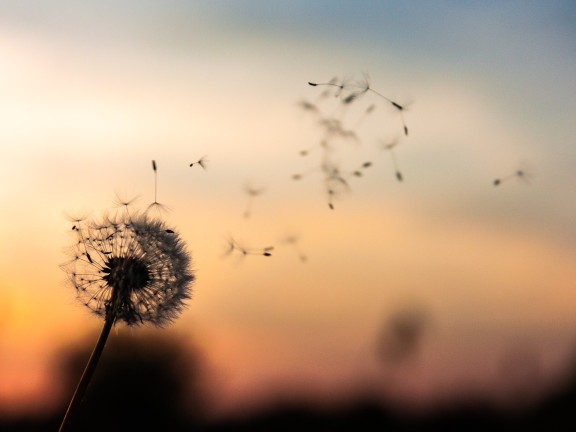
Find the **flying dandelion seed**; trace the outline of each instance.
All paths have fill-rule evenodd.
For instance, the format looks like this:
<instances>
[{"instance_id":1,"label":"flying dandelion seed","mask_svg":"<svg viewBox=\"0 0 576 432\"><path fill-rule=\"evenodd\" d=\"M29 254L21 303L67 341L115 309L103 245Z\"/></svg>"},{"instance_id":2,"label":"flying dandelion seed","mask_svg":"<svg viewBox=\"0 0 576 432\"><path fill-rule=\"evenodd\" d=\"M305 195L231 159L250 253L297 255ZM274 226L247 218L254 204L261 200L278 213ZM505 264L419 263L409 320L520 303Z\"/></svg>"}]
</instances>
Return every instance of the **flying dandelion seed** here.
<instances>
[{"instance_id":1,"label":"flying dandelion seed","mask_svg":"<svg viewBox=\"0 0 576 432\"><path fill-rule=\"evenodd\" d=\"M302 100L298 102L298 106L304 110L305 111L316 113L320 112L319 111L318 107L314 104L306 100Z\"/></svg>"},{"instance_id":2,"label":"flying dandelion seed","mask_svg":"<svg viewBox=\"0 0 576 432\"><path fill-rule=\"evenodd\" d=\"M159 203L157 199L157 178L158 174L157 165L155 160L152 160L152 166L154 174L154 200L147 208L146 212L150 212L151 210L155 209L158 211L159 215L163 212L167 211L170 209L166 205Z\"/></svg>"},{"instance_id":3,"label":"flying dandelion seed","mask_svg":"<svg viewBox=\"0 0 576 432\"><path fill-rule=\"evenodd\" d=\"M343 126L342 121L336 118L324 118L319 121L320 126L324 129L325 136L326 138L321 142L321 146L328 147L328 141L332 138L339 137L345 139L358 140L358 137L355 131L350 129L347 129Z\"/></svg>"},{"instance_id":4,"label":"flying dandelion seed","mask_svg":"<svg viewBox=\"0 0 576 432\"><path fill-rule=\"evenodd\" d=\"M253 202L255 198L259 196L264 192L264 188L257 188L248 184L244 187L244 191L248 196L248 198L245 210L243 214L244 218L250 218L252 213Z\"/></svg>"},{"instance_id":5,"label":"flying dandelion seed","mask_svg":"<svg viewBox=\"0 0 576 432\"><path fill-rule=\"evenodd\" d=\"M338 81L339 81L337 77L333 77L330 81L323 83L307 82L311 86L331 86L336 88L337 89L334 95L335 97L339 97L347 85L350 79L351 78L347 78L343 79L339 84Z\"/></svg>"},{"instance_id":6,"label":"flying dandelion seed","mask_svg":"<svg viewBox=\"0 0 576 432\"><path fill-rule=\"evenodd\" d=\"M302 252L298 246L299 238L297 235L293 234L288 234L282 241L282 243L289 245L294 249L298 256L301 262L306 262L308 259L307 255Z\"/></svg>"},{"instance_id":7,"label":"flying dandelion seed","mask_svg":"<svg viewBox=\"0 0 576 432\"><path fill-rule=\"evenodd\" d=\"M312 168L311 168L306 171L296 173L291 176L292 180L298 181L311 174L318 171L319 169L318 167L314 167Z\"/></svg>"},{"instance_id":8,"label":"flying dandelion seed","mask_svg":"<svg viewBox=\"0 0 576 432\"><path fill-rule=\"evenodd\" d=\"M352 172L352 176L353 175L357 177L362 177L363 175L364 170L372 166L372 162L368 161L366 162L365 162L357 169Z\"/></svg>"},{"instance_id":9,"label":"flying dandelion seed","mask_svg":"<svg viewBox=\"0 0 576 432\"><path fill-rule=\"evenodd\" d=\"M376 107L375 104L371 104L365 109L362 115L358 120L355 127L358 128L370 114L374 111Z\"/></svg>"},{"instance_id":10,"label":"flying dandelion seed","mask_svg":"<svg viewBox=\"0 0 576 432\"><path fill-rule=\"evenodd\" d=\"M405 106L398 103L372 88L370 82L370 78L368 74L364 73L363 78L355 83L361 89L357 92L362 95L370 91L388 102L399 112L403 128L404 135L408 136L408 128L405 121L403 113L405 109Z\"/></svg>"},{"instance_id":11,"label":"flying dandelion seed","mask_svg":"<svg viewBox=\"0 0 576 432\"><path fill-rule=\"evenodd\" d=\"M190 165L188 166L192 167L195 165L197 165L201 167L205 170L207 165L208 160L207 162L206 156L204 156L195 162L190 163Z\"/></svg>"},{"instance_id":12,"label":"flying dandelion seed","mask_svg":"<svg viewBox=\"0 0 576 432\"><path fill-rule=\"evenodd\" d=\"M227 245L227 249L224 255L225 257L234 254L244 257L249 255L272 256L272 251L274 250L274 246L270 246L262 248L250 248L243 245L231 236L228 236L226 240Z\"/></svg>"},{"instance_id":13,"label":"flying dandelion seed","mask_svg":"<svg viewBox=\"0 0 576 432\"><path fill-rule=\"evenodd\" d=\"M514 179L522 180L523 181L527 183L531 183L530 182L534 175L530 173L525 170L521 169L518 170L511 174L494 180L493 183L494 186L498 186L504 182Z\"/></svg>"},{"instance_id":14,"label":"flying dandelion seed","mask_svg":"<svg viewBox=\"0 0 576 432\"><path fill-rule=\"evenodd\" d=\"M334 191L329 190L328 192L329 196L329 200L328 205L331 210L334 210L335 208L332 200L333 192Z\"/></svg>"},{"instance_id":15,"label":"flying dandelion seed","mask_svg":"<svg viewBox=\"0 0 576 432\"><path fill-rule=\"evenodd\" d=\"M350 192L351 188L348 179L354 177L364 177L364 171L373 165L371 161L367 161L361 164L360 167L352 171L343 171L333 162L326 160L322 165L322 171L324 175L324 185L328 200L328 205L330 209L335 209L334 200L345 193Z\"/></svg>"},{"instance_id":16,"label":"flying dandelion seed","mask_svg":"<svg viewBox=\"0 0 576 432\"><path fill-rule=\"evenodd\" d=\"M405 121L404 114L406 107L393 100L372 88L370 82L370 76L365 72L362 79L351 84L347 83L336 84L337 82L318 83L312 82L308 82L309 85L314 86L335 86L339 88L340 92L344 91L346 88L355 87L357 90L351 92L341 100L345 104L349 104L357 100L368 92L371 92L387 101L391 105L399 112L402 124L404 135L408 136L409 132Z\"/></svg>"},{"instance_id":17,"label":"flying dandelion seed","mask_svg":"<svg viewBox=\"0 0 576 432\"><path fill-rule=\"evenodd\" d=\"M327 82L308 81L309 85L315 87L325 87L332 93L333 89L341 102L336 115L323 115L320 110L322 106L318 103L307 105L300 105L305 109L314 107L319 118L317 124L323 134L320 147L305 148L299 152L301 156L309 156L312 149L320 150L321 159L319 165L323 177L324 189L330 210L335 208L335 201L345 193L351 190L349 183L350 179L364 177L368 168L372 166L372 162L366 162L359 167L351 169L348 165L340 167L335 165L333 156L340 150L341 143L350 142L361 144L361 139L357 132L358 126L367 118L372 115L381 102L381 98L400 114L404 135L408 135L408 128L405 122L403 113L406 107L386 96L373 88L370 82L370 77L365 72L360 80L353 81L349 78L342 80L334 78ZM352 129L344 120L349 104L359 105L360 99L364 100L369 92L376 98L359 111L362 115L356 120L356 124ZM403 181L403 175L399 168L392 145L388 149L394 168L397 181ZM298 172L292 175L292 180L301 180L308 172Z\"/></svg>"},{"instance_id":18,"label":"flying dandelion seed","mask_svg":"<svg viewBox=\"0 0 576 432\"><path fill-rule=\"evenodd\" d=\"M341 195L341 190L343 186L347 188L347 183L343 183L342 181L334 179L325 179L325 187L327 196L328 206L331 210L335 210L334 200Z\"/></svg>"},{"instance_id":19,"label":"flying dandelion seed","mask_svg":"<svg viewBox=\"0 0 576 432\"><path fill-rule=\"evenodd\" d=\"M314 150L319 148L319 149L325 153L331 150L328 139L321 139L318 145L312 146L306 149L303 149L299 151L299 155L303 157L306 157L310 155ZM345 133L344 136L349 136L349 134ZM331 134L329 132L325 134L327 135ZM322 122L319 123L322 124Z\"/></svg>"},{"instance_id":20,"label":"flying dandelion seed","mask_svg":"<svg viewBox=\"0 0 576 432\"><path fill-rule=\"evenodd\" d=\"M398 139L388 143L386 142L382 142L380 147L384 150L389 152L395 173L396 179L401 182L403 179L403 175L399 168L399 167L395 153L395 149L399 143Z\"/></svg>"},{"instance_id":21,"label":"flying dandelion seed","mask_svg":"<svg viewBox=\"0 0 576 432\"><path fill-rule=\"evenodd\" d=\"M74 220L74 244L67 250L72 259L61 267L68 274L68 282L76 291L78 300L94 313L104 319L104 327L69 405L59 430L63 432L72 420L87 389L113 325L122 320L129 326L149 323L161 327L175 320L191 297L191 285L195 278L191 270L191 260L184 243L173 229L169 228L160 219L153 219L144 214L129 215L128 211L122 216L105 216L98 220Z\"/></svg>"}]
</instances>

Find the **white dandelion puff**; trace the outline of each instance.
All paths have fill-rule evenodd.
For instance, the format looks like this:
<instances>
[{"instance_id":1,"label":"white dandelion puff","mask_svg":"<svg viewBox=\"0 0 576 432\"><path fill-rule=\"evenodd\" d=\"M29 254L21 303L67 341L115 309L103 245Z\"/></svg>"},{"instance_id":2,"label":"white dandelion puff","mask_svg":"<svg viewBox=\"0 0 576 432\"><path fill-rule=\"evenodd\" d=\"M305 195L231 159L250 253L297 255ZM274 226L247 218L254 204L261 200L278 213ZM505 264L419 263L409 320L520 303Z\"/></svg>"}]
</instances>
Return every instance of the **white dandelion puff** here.
<instances>
[{"instance_id":1,"label":"white dandelion puff","mask_svg":"<svg viewBox=\"0 0 576 432\"><path fill-rule=\"evenodd\" d=\"M123 321L129 325L140 324L147 322L161 326L173 320L184 307L184 302L190 298L190 284L195 278L189 267L191 261L184 244L176 232L170 229L160 219L153 219L145 215L105 217L100 221L89 221L77 223L74 230L76 241L70 252L74 259L63 267L68 274L70 284L75 288L79 300L96 314L106 318L110 315L117 321Z\"/></svg>"}]
</instances>

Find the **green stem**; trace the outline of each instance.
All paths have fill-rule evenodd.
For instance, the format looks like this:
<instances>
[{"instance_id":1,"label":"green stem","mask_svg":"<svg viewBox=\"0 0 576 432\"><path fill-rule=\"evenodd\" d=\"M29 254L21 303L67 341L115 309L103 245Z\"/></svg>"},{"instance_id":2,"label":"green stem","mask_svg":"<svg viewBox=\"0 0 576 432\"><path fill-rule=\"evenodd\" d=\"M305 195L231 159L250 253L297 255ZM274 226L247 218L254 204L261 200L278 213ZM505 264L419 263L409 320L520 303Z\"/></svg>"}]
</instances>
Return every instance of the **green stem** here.
<instances>
[{"instance_id":1,"label":"green stem","mask_svg":"<svg viewBox=\"0 0 576 432\"><path fill-rule=\"evenodd\" d=\"M114 314L108 314L105 321L103 328L96 345L85 368L80 380L75 391L59 429L59 432L64 432L68 426L72 418L75 414L82 400L90 382L104 348L111 329L115 320Z\"/></svg>"}]
</instances>

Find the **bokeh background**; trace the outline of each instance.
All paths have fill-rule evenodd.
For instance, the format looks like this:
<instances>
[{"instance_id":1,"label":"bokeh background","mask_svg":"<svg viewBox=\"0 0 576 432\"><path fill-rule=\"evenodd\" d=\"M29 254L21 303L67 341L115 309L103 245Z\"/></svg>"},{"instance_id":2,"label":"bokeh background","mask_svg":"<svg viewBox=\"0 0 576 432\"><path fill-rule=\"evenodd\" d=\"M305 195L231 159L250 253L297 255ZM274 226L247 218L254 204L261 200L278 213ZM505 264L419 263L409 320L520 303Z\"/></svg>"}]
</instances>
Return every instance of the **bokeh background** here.
<instances>
[{"instance_id":1,"label":"bokeh background","mask_svg":"<svg viewBox=\"0 0 576 432\"><path fill-rule=\"evenodd\" d=\"M139 197L133 206L145 209L154 199L155 178L150 161L157 161L157 200L170 208L162 215L188 242L197 276L193 300L177 322L167 329L120 328L113 335L167 337L193 356L194 374L186 373L186 361L178 362L183 377L194 377L194 395L201 393L206 414L219 419L252 413L281 400L301 400L314 406L340 406L366 396L399 409L429 412L470 399L506 408L538 403L564 384L573 373L576 342L576 199L576 134L574 128L576 108L576 6L571 1L242 1L126 0L122 1L10 0L0 2L0 414L3 418L42 415L59 410L71 394L62 373L65 354L94 342L102 323L77 303L60 265L65 262L71 224L66 215L114 211L114 197ZM322 171L324 130L319 118L337 117L356 139L331 138L330 160L346 175L369 161L361 176L346 176L349 187L329 206ZM402 114L410 133L403 136L399 111L370 91L348 107L326 87L310 87L307 81L326 82L335 77L352 85L369 73L371 88L406 107ZM226 254L230 236L255 254ZM404 181L396 180L390 151L381 146L396 141L394 155ZM521 170L530 179L512 178L495 187L493 182ZM258 255L267 246L274 246L271 258ZM206 168L192 164L205 156Z\"/></svg>"}]
</instances>

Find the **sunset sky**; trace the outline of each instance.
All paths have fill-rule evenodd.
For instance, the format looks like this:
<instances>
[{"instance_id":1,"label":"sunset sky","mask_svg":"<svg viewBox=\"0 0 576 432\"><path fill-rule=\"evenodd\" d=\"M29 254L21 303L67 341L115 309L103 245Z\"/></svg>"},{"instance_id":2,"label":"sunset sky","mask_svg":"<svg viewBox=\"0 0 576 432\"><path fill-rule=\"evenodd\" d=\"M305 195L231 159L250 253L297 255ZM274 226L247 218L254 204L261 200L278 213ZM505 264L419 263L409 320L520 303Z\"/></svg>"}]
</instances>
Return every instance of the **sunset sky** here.
<instances>
[{"instance_id":1,"label":"sunset sky","mask_svg":"<svg viewBox=\"0 0 576 432\"><path fill-rule=\"evenodd\" d=\"M513 391L503 378L501 364L512 357L536 359L537 369L520 378L546 390L568 371L576 349L576 129L576 6L571 1L183 1L137 1L8 0L0 3L0 413L31 410L50 404L58 350L97 334L102 322L78 304L62 270L71 223L65 216L90 212L96 217L113 208L115 196L139 198L134 206L145 209L154 199L153 159L158 164L157 199L171 209L162 216L181 233L192 254L197 278L192 302L174 326L160 330L134 329L183 335L203 352L211 396L218 409L231 412L253 406L275 392L344 400L367 384L384 397L416 405L453 399L464 392L498 399ZM331 210L321 174L323 129L315 113L302 108L303 101L313 104L326 116L337 116L358 138L330 140L330 160L346 174L371 161L361 176L349 176L349 190L335 197ZM409 362L386 361L377 355L391 318L410 312L422 317ZM351 85L369 75L371 88L406 108L402 113L372 91L346 106L331 87L311 87L306 83L348 78ZM254 251L274 245L272 256L224 257L229 235ZM520 170L531 178L492 183ZM404 178L401 183L395 178L392 154ZM206 157L206 169L190 163ZM382 146L398 140L392 153ZM409 129L408 137L402 134L402 117ZM291 176L307 172L298 182Z\"/></svg>"}]
</instances>

